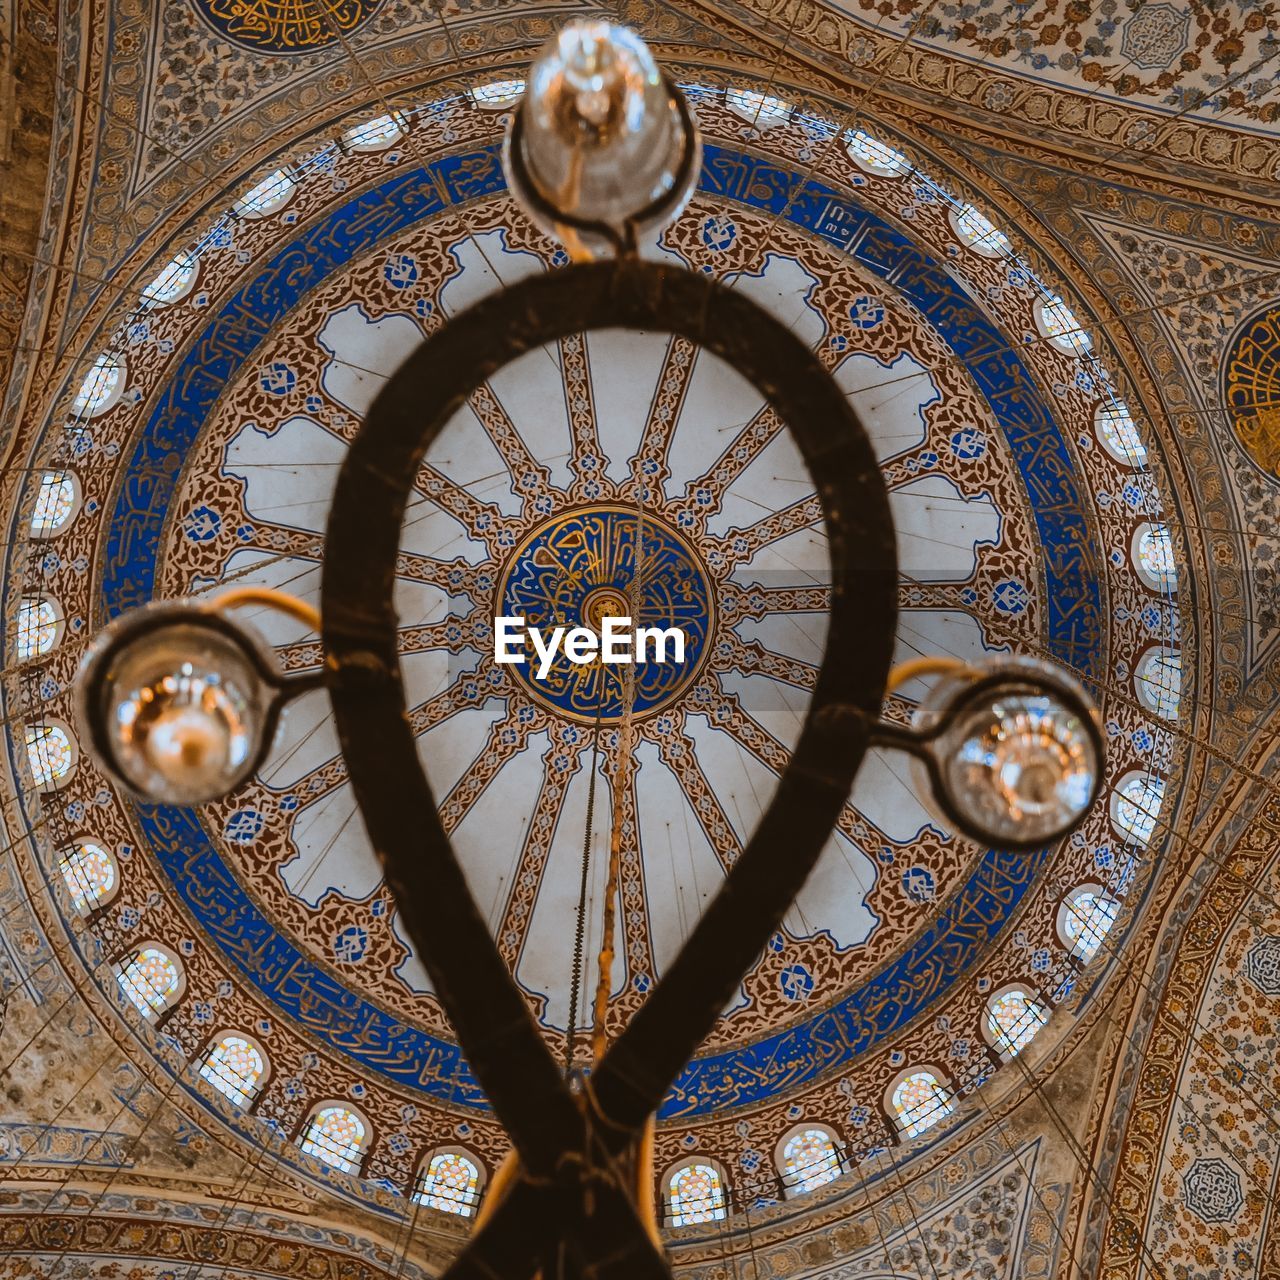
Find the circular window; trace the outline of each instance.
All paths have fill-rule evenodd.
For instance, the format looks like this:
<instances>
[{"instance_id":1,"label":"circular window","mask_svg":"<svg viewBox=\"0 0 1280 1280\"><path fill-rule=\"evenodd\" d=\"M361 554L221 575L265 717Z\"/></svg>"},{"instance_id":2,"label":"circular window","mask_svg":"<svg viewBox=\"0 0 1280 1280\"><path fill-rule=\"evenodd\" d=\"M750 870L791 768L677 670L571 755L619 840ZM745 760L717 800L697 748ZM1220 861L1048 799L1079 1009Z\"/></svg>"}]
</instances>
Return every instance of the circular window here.
<instances>
[{"instance_id":1,"label":"circular window","mask_svg":"<svg viewBox=\"0 0 1280 1280\"><path fill-rule=\"evenodd\" d=\"M366 153L388 149L406 133L407 121L401 112L391 112L350 127L342 135L344 145L351 151Z\"/></svg>"},{"instance_id":2,"label":"circular window","mask_svg":"<svg viewBox=\"0 0 1280 1280\"><path fill-rule=\"evenodd\" d=\"M47 596L25 596L19 602L17 618L16 645L18 660L25 661L47 654L58 644L62 636L64 620L61 608L55 600Z\"/></svg>"},{"instance_id":3,"label":"circular window","mask_svg":"<svg viewBox=\"0 0 1280 1280\"><path fill-rule=\"evenodd\" d=\"M1168 526L1163 523L1144 522L1138 525L1131 540L1131 555L1140 578L1153 590L1165 595L1177 589L1177 570L1173 542Z\"/></svg>"},{"instance_id":4,"label":"circular window","mask_svg":"<svg viewBox=\"0 0 1280 1280\"><path fill-rule=\"evenodd\" d=\"M1139 699L1151 712L1165 719L1176 721L1179 709L1182 677L1180 650L1154 647L1147 650L1140 659L1134 671L1134 686Z\"/></svg>"},{"instance_id":5,"label":"circular window","mask_svg":"<svg viewBox=\"0 0 1280 1280\"><path fill-rule=\"evenodd\" d=\"M950 210L949 218L953 231L962 244L982 256L994 258L1011 256L1012 252L1011 243L1006 235L1001 231L972 204L966 203Z\"/></svg>"},{"instance_id":6,"label":"circular window","mask_svg":"<svg viewBox=\"0 0 1280 1280\"><path fill-rule=\"evenodd\" d=\"M59 870L74 907L82 915L87 915L108 903L118 890L120 879L117 863L113 855L96 843L82 841L64 851L59 860Z\"/></svg>"},{"instance_id":7,"label":"circular window","mask_svg":"<svg viewBox=\"0 0 1280 1280\"><path fill-rule=\"evenodd\" d=\"M1092 340L1074 314L1060 297L1055 295L1038 303L1035 308L1036 323L1041 335L1048 339L1052 345L1065 352L1080 355L1087 354L1092 348Z\"/></svg>"},{"instance_id":8,"label":"circular window","mask_svg":"<svg viewBox=\"0 0 1280 1280\"><path fill-rule=\"evenodd\" d=\"M29 726L25 729L25 743L28 763L36 789L40 791L53 790L63 785L70 777L78 760L78 749L68 726L57 720L47 720Z\"/></svg>"},{"instance_id":9,"label":"circular window","mask_svg":"<svg viewBox=\"0 0 1280 1280\"><path fill-rule=\"evenodd\" d=\"M144 300L155 305L167 305L177 302L189 294L194 287L198 273L198 260L194 254L184 250L176 255L153 281L143 289L142 296Z\"/></svg>"},{"instance_id":10,"label":"circular window","mask_svg":"<svg viewBox=\"0 0 1280 1280\"><path fill-rule=\"evenodd\" d=\"M294 196L298 184L286 169L279 169L269 174L242 194L233 204L233 212L239 217L253 219L264 217L282 208Z\"/></svg>"},{"instance_id":11,"label":"circular window","mask_svg":"<svg viewBox=\"0 0 1280 1280\"><path fill-rule=\"evenodd\" d=\"M864 131L859 130L849 136L846 149L850 157L858 167L877 176L900 177L911 171L912 165L904 154Z\"/></svg>"},{"instance_id":12,"label":"circular window","mask_svg":"<svg viewBox=\"0 0 1280 1280\"><path fill-rule=\"evenodd\" d=\"M1122 464L1135 467L1145 466L1147 462L1147 452L1140 437L1137 427L1125 402L1113 399L1101 402L1095 413L1095 432L1107 453Z\"/></svg>"},{"instance_id":13,"label":"circular window","mask_svg":"<svg viewBox=\"0 0 1280 1280\"><path fill-rule=\"evenodd\" d=\"M112 353L103 353L97 357L73 399L72 408L74 416L78 419L89 419L102 415L116 405L123 394L127 372L123 357Z\"/></svg>"},{"instance_id":14,"label":"circular window","mask_svg":"<svg viewBox=\"0 0 1280 1280\"><path fill-rule=\"evenodd\" d=\"M1013 1058L1029 1044L1049 1020L1047 1007L1024 987L1015 985L1006 988L991 997L987 1005L983 1030L988 1040L1006 1060Z\"/></svg>"},{"instance_id":15,"label":"circular window","mask_svg":"<svg viewBox=\"0 0 1280 1280\"><path fill-rule=\"evenodd\" d=\"M1098 884L1083 884L1072 890L1059 908L1057 926L1060 939L1073 957L1086 964L1097 954L1119 914L1121 905L1117 899L1109 895Z\"/></svg>"},{"instance_id":16,"label":"circular window","mask_svg":"<svg viewBox=\"0 0 1280 1280\"><path fill-rule=\"evenodd\" d=\"M1113 790L1111 801L1111 816L1114 827L1125 840L1147 845L1156 829L1165 791L1165 782L1147 771L1133 771L1123 777Z\"/></svg>"},{"instance_id":17,"label":"circular window","mask_svg":"<svg viewBox=\"0 0 1280 1280\"><path fill-rule=\"evenodd\" d=\"M68 470L48 471L42 475L31 517L31 533L36 537L50 537L63 531L79 511L81 500L79 483L75 474Z\"/></svg>"}]
</instances>

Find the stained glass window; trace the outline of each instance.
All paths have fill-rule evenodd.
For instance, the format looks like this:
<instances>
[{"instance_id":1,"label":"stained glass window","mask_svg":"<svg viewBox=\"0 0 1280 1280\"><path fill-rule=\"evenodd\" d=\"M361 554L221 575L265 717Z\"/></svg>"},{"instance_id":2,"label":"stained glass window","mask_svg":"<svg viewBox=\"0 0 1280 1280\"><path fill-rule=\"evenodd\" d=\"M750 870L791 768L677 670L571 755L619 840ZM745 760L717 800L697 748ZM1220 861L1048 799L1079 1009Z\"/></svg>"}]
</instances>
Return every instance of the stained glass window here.
<instances>
[{"instance_id":1,"label":"stained glass window","mask_svg":"<svg viewBox=\"0 0 1280 1280\"><path fill-rule=\"evenodd\" d=\"M1119 832L1126 838L1145 844L1149 842L1155 830L1164 795L1165 785L1163 780L1147 772L1128 774L1114 790L1112 798L1112 819Z\"/></svg>"},{"instance_id":2,"label":"stained glass window","mask_svg":"<svg viewBox=\"0 0 1280 1280\"><path fill-rule=\"evenodd\" d=\"M840 1175L841 1167L835 1139L829 1131L816 1127L808 1127L794 1134L787 1140L782 1153L782 1172L786 1186L797 1193L807 1192L827 1183Z\"/></svg>"},{"instance_id":3,"label":"stained glass window","mask_svg":"<svg viewBox=\"0 0 1280 1280\"><path fill-rule=\"evenodd\" d=\"M866 132L860 130L849 135L847 143L848 154L860 168L877 175L892 177L902 176L910 171L912 166L904 154Z\"/></svg>"},{"instance_id":4,"label":"stained glass window","mask_svg":"<svg viewBox=\"0 0 1280 1280\"><path fill-rule=\"evenodd\" d=\"M262 217L282 207L294 194L297 184L287 170L279 169L269 174L242 194L233 205L233 212L243 217Z\"/></svg>"},{"instance_id":5,"label":"stained glass window","mask_svg":"<svg viewBox=\"0 0 1280 1280\"><path fill-rule=\"evenodd\" d=\"M250 1041L243 1036L232 1033L225 1035L210 1047L200 1068L200 1075L234 1103L244 1106L254 1097L265 1073L265 1062L262 1052Z\"/></svg>"},{"instance_id":6,"label":"stained glass window","mask_svg":"<svg viewBox=\"0 0 1280 1280\"><path fill-rule=\"evenodd\" d=\"M35 536L47 536L58 532L68 524L78 508L78 493L75 478L71 472L62 470L43 473L32 516L31 531Z\"/></svg>"},{"instance_id":7,"label":"stained glass window","mask_svg":"<svg viewBox=\"0 0 1280 1280\"><path fill-rule=\"evenodd\" d=\"M398 112L383 115L348 128L343 135L343 142L353 150L369 152L388 148L404 134L404 117Z\"/></svg>"},{"instance_id":8,"label":"stained glass window","mask_svg":"<svg viewBox=\"0 0 1280 1280\"><path fill-rule=\"evenodd\" d=\"M81 842L63 853L59 862L60 871L75 908L84 915L109 898L117 887L118 875L115 860L112 855L94 843Z\"/></svg>"},{"instance_id":9,"label":"stained glass window","mask_svg":"<svg viewBox=\"0 0 1280 1280\"><path fill-rule=\"evenodd\" d=\"M1135 531L1133 542L1133 555L1136 566L1143 579L1154 589L1163 592L1176 588L1177 572L1172 538L1168 526L1162 523L1142 523Z\"/></svg>"},{"instance_id":10,"label":"stained glass window","mask_svg":"<svg viewBox=\"0 0 1280 1280\"><path fill-rule=\"evenodd\" d=\"M193 288L198 269L198 261L193 254L183 250L175 256L152 282L143 289L142 296L148 302L159 305L170 304L183 298Z\"/></svg>"},{"instance_id":11,"label":"stained glass window","mask_svg":"<svg viewBox=\"0 0 1280 1280\"><path fill-rule=\"evenodd\" d=\"M73 411L77 417L93 417L104 412L115 404L122 390L126 374L125 365L121 357L110 353L104 353L97 358L87 374L73 400Z\"/></svg>"},{"instance_id":12,"label":"stained glass window","mask_svg":"<svg viewBox=\"0 0 1280 1280\"><path fill-rule=\"evenodd\" d=\"M726 1215L726 1202L724 1182L718 1169L710 1163L695 1161L681 1166L670 1177L668 1183L671 1225L676 1227L724 1219Z\"/></svg>"},{"instance_id":13,"label":"stained glass window","mask_svg":"<svg viewBox=\"0 0 1280 1280\"><path fill-rule=\"evenodd\" d=\"M433 1154L420 1174L413 1198L419 1203L442 1211L470 1217L474 1214L479 1198L479 1169L475 1162L460 1152L449 1151Z\"/></svg>"},{"instance_id":14,"label":"stained glass window","mask_svg":"<svg viewBox=\"0 0 1280 1280\"><path fill-rule=\"evenodd\" d=\"M917 1070L905 1074L894 1087L891 1097L891 1108L895 1119L904 1136L916 1137L954 1111L954 1100L933 1073L927 1070Z\"/></svg>"},{"instance_id":15,"label":"stained glass window","mask_svg":"<svg viewBox=\"0 0 1280 1280\"><path fill-rule=\"evenodd\" d=\"M764 128L785 122L791 114L792 105L777 97L753 90L739 89L729 89L726 93L726 103L733 111L759 127Z\"/></svg>"},{"instance_id":16,"label":"stained glass window","mask_svg":"<svg viewBox=\"0 0 1280 1280\"><path fill-rule=\"evenodd\" d=\"M41 790L49 789L68 776L76 760L76 749L67 730L55 722L26 727L25 740L28 760L36 787Z\"/></svg>"},{"instance_id":17,"label":"stained glass window","mask_svg":"<svg viewBox=\"0 0 1280 1280\"><path fill-rule=\"evenodd\" d=\"M23 597L18 606L16 645L19 660L26 660L48 653L56 644L60 633L61 613L54 601L46 597Z\"/></svg>"},{"instance_id":18,"label":"stained glass window","mask_svg":"<svg viewBox=\"0 0 1280 1280\"><path fill-rule=\"evenodd\" d=\"M1087 963L1097 954L1120 912L1120 902L1106 895L1096 886L1082 886L1072 892L1064 903L1059 915L1059 931L1072 954L1082 962Z\"/></svg>"},{"instance_id":19,"label":"stained glass window","mask_svg":"<svg viewBox=\"0 0 1280 1280\"><path fill-rule=\"evenodd\" d=\"M1179 710L1181 686L1181 656L1178 650L1154 648L1147 650L1138 662L1134 675L1135 687L1140 700L1154 713L1166 719L1176 720Z\"/></svg>"},{"instance_id":20,"label":"stained glass window","mask_svg":"<svg viewBox=\"0 0 1280 1280\"><path fill-rule=\"evenodd\" d=\"M1071 353L1084 354L1092 349L1092 340L1063 300L1056 295L1038 304L1037 315L1041 330L1054 346Z\"/></svg>"},{"instance_id":21,"label":"stained glass window","mask_svg":"<svg viewBox=\"0 0 1280 1280\"><path fill-rule=\"evenodd\" d=\"M1105 400L1099 405L1095 415L1095 429L1104 447L1117 461L1133 466L1144 466L1147 461L1147 452L1143 444L1137 427L1126 403L1119 400Z\"/></svg>"},{"instance_id":22,"label":"stained glass window","mask_svg":"<svg viewBox=\"0 0 1280 1280\"><path fill-rule=\"evenodd\" d=\"M991 998L987 1007L987 1028L993 1042L1005 1057L1014 1057L1027 1046L1048 1020L1048 1012L1041 1003L1018 988L1011 988Z\"/></svg>"},{"instance_id":23,"label":"stained glass window","mask_svg":"<svg viewBox=\"0 0 1280 1280\"><path fill-rule=\"evenodd\" d=\"M350 1173L358 1172L368 1133L367 1127L361 1118L347 1108L337 1105L328 1105L320 1108L312 1115L300 1141L301 1149L335 1168Z\"/></svg>"},{"instance_id":24,"label":"stained glass window","mask_svg":"<svg viewBox=\"0 0 1280 1280\"><path fill-rule=\"evenodd\" d=\"M479 107L494 110L501 109L517 101L524 94L525 84L524 79L506 79L475 87L471 91L473 99Z\"/></svg>"},{"instance_id":25,"label":"stained glass window","mask_svg":"<svg viewBox=\"0 0 1280 1280\"><path fill-rule=\"evenodd\" d=\"M148 946L134 953L119 969L117 979L126 996L143 1015L150 1018L169 1007L181 986L181 972L173 958L158 947Z\"/></svg>"},{"instance_id":26,"label":"stained glass window","mask_svg":"<svg viewBox=\"0 0 1280 1280\"><path fill-rule=\"evenodd\" d=\"M1009 256L1012 251L1011 243L1006 235L972 204L966 203L953 210L950 216L953 229L961 243L983 256L992 257Z\"/></svg>"}]
</instances>

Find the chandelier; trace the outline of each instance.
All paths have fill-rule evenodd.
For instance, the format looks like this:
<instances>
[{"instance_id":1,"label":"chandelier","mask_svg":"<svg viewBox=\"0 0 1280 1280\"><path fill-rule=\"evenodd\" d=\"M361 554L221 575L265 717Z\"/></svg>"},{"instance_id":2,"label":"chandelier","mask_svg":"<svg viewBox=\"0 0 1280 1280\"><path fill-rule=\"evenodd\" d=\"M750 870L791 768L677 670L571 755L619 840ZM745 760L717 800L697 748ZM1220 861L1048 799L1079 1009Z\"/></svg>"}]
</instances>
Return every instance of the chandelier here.
<instances>
[{"instance_id":1,"label":"chandelier","mask_svg":"<svg viewBox=\"0 0 1280 1280\"><path fill-rule=\"evenodd\" d=\"M113 781L146 802L188 806L219 799L247 781L266 760L288 702L321 684L328 690L358 807L407 929L473 1070L511 1140L514 1153L495 1179L479 1227L449 1276L611 1275L667 1277L651 1196L652 1116L790 906L829 839L869 746L908 752L919 792L954 829L989 847L1033 851L1073 831L1098 797L1106 761L1097 713L1081 685L1061 668L1028 658L923 658L892 666L899 580L887 492L866 432L844 393L799 337L734 288L681 267L641 259L639 237L668 225L684 208L697 182L702 148L688 105L634 32L604 21L574 21L539 51L502 157L510 189L535 223L564 244L572 264L506 288L453 319L407 358L376 399L341 468L326 534L320 611L273 589L236 587L209 601L158 601L117 618L90 646L77 679L78 712L94 757ZM481 383L522 355L564 337L609 327L676 334L721 358L756 387L793 435L820 498L832 567L826 648L797 744L757 828L661 981L612 1044L603 1033L608 981L597 989L593 1068L569 1077L551 1055L473 900L430 791L406 713L392 595L403 520L415 475L433 441ZM234 615L243 604L269 605L302 621L323 638L323 670L307 677L285 677L267 646ZM643 499L636 496L630 582L621 599L566 620L598 632L621 607L645 616ZM910 718L884 718L885 694L920 677L934 681ZM622 703L618 750L627 749L635 674L600 668ZM608 975L613 928L607 913L600 973ZM610 845L615 866L624 832L617 813Z\"/></svg>"}]
</instances>

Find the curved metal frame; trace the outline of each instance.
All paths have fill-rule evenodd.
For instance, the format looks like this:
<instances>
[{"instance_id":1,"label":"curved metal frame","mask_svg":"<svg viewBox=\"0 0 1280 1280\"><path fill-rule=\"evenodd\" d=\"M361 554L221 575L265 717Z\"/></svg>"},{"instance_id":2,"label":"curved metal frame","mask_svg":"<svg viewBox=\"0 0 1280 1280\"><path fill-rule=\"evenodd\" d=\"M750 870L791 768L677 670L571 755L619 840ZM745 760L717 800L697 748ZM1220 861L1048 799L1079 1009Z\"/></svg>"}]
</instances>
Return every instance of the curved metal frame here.
<instances>
[{"instance_id":1,"label":"curved metal frame","mask_svg":"<svg viewBox=\"0 0 1280 1280\"><path fill-rule=\"evenodd\" d=\"M819 856L846 801L882 702L896 625L896 554L887 493L869 440L842 392L804 343L742 294L686 270L627 257L530 278L475 305L423 344L397 371L376 399L341 469L326 534L322 587L323 636L329 685L340 741L363 819L405 923L476 1077L520 1154L521 1176L448 1273L450 1277L569 1275L670 1278L670 1271L646 1234L616 1160L635 1140L779 923ZM430 444L478 385L508 362L549 341L605 327L676 333L726 360L755 385L794 434L822 502L832 563L830 628L809 711L788 765L752 837L667 972L575 1096L562 1077L472 897L438 814L407 720L392 599L402 522L416 473Z\"/></svg>"}]
</instances>

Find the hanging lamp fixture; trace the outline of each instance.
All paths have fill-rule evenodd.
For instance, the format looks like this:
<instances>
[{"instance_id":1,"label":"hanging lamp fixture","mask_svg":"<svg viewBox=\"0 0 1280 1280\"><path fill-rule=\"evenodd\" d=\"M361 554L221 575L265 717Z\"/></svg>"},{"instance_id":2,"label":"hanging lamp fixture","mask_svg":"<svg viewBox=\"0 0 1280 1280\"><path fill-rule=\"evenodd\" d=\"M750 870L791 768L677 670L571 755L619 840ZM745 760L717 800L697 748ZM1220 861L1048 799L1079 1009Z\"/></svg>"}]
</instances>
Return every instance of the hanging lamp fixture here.
<instances>
[{"instance_id":1,"label":"hanging lamp fixture","mask_svg":"<svg viewBox=\"0 0 1280 1280\"><path fill-rule=\"evenodd\" d=\"M244 782L266 759L281 711L292 697L321 683L328 689L352 787L387 883L471 1067L512 1140L515 1155L450 1277L671 1277L649 1213L641 1209L646 1130L671 1084L706 1036L805 882L835 826L868 746L908 750L923 794L956 829L983 843L1016 850L1038 848L1075 829L1098 797L1106 762L1097 713L1080 684L1055 666L1005 657L968 665L944 658L892 666L898 581L889 499L869 438L846 397L810 348L742 293L677 266L640 260L637 239L666 225L684 208L699 174L700 143L688 106L635 33L606 21L571 22L538 53L510 128L503 161L513 193L536 223L565 243L575 264L516 283L450 320L403 363L376 398L340 469L324 545L321 615L288 596L260 589L228 593L207 606L184 602L148 606L114 620L92 646L79 675L78 704L93 756L114 781L147 801L184 805L219 798ZM793 434L821 502L832 569L827 645L795 749L757 828L660 982L575 1091L564 1079L476 906L434 803L406 713L392 595L403 520L419 465L446 423L488 377L527 352L572 335L613 327L678 335L722 358L753 384ZM288 679L230 609L249 601L284 610L321 632L325 661L321 675ZM881 719L885 691L925 676L937 680L908 726Z\"/></svg>"}]
</instances>

